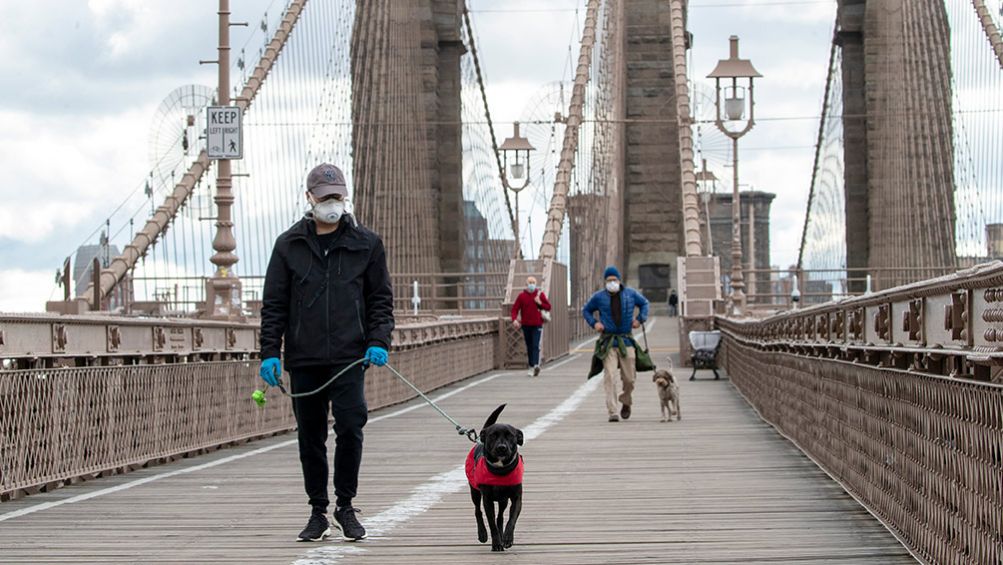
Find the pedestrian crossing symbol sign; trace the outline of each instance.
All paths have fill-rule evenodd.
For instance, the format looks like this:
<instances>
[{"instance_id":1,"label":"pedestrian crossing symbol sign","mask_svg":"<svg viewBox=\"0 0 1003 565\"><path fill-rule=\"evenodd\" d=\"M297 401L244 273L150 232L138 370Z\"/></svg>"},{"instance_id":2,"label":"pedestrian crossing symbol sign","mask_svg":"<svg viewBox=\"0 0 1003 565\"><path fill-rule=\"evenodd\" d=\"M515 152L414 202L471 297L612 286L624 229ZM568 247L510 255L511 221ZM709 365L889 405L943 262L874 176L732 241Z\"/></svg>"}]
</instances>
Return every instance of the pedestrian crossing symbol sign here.
<instances>
[{"instance_id":1,"label":"pedestrian crossing symbol sign","mask_svg":"<svg viewBox=\"0 0 1003 565\"><path fill-rule=\"evenodd\" d=\"M207 110L207 154L210 159L242 159L242 112L240 108L235 106L209 106Z\"/></svg>"}]
</instances>

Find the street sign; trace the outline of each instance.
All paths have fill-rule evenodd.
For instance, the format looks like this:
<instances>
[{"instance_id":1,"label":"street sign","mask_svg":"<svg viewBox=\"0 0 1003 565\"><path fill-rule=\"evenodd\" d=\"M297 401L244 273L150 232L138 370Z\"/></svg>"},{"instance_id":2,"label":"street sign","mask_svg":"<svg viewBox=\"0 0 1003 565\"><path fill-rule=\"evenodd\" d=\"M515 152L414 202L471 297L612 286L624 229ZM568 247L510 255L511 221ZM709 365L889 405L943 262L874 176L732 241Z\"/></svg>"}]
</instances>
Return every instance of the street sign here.
<instances>
[{"instance_id":1,"label":"street sign","mask_svg":"<svg viewBox=\"0 0 1003 565\"><path fill-rule=\"evenodd\" d=\"M207 111L207 154L210 159L242 159L242 110L235 106L208 106Z\"/></svg>"}]
</instances>

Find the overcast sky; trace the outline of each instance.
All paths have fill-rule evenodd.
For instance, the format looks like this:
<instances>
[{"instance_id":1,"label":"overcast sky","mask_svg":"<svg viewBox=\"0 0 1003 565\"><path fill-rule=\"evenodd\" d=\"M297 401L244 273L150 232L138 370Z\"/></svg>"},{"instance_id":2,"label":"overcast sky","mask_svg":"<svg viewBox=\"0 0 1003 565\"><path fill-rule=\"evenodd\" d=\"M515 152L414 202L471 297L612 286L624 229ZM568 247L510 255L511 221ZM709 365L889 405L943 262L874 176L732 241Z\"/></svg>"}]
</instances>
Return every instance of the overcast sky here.
<instances>
[{"instance_id":1,"label":"overcast sky","mask_svg":"<svg viewBox=\"0 0 1003 565\"><path fill-rule=\"evenodd\" d=\"M0 143L0 311L40 311L54 289L54 275L61 262L99 226L108 210L142 182L150 167L147 152L148 127L157 107L171 89L189 83L215 85L215 67L198 65L198 60L215 58L216 4L208 0L50 0L37 2L1 1L0 31ZM757 115L762 121L741 141L742 182L776 194L771 221L772 263L784 266L796 260L811 167L835 7L835 0L691 0L689 27L694 35L692 76L704 77L727 52L729 34L741 36L743 57L750 58L765 77L757 84ZM545 84L568 77L569 49L584 16L584 0L468 0L477 31L493 118L503 124L520 118L525 103ZM275 15L283 0L231 0L232 20L258 23L269 6ZM243 44L249 31L235 27L232 43Z\"/></svg>"}]
</instances>

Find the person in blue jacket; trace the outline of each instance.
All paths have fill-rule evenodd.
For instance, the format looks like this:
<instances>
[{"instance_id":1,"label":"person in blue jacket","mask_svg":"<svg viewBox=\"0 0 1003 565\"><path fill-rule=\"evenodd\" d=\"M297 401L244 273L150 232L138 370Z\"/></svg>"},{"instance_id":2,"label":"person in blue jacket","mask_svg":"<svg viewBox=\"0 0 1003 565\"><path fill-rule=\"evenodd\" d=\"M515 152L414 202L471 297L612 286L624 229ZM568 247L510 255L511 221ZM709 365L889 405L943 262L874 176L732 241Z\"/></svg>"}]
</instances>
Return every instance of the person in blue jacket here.
<instances>
[{"instance_id":1,"label":"person in blue jacket","mask_svg":"<svg viewBox=\"0 0 1003 565\"><path fill-rule=\"evenodd\" d=\"M584 306L582 314L586 322L600 334L596 347L596 356L603 366L605 399L609 422L618 422L621 418L625 420L631 416L632 393L635 381L635 350L632 331L645 322L648 316L649 302L638 290L622 285L620 273L615 266L609 266L604 271L605 289L596 292ZM618 397L615 373L619 367L622 392ZM622 405L617 413L617 400Z\"/></svg>"}]
</instances>

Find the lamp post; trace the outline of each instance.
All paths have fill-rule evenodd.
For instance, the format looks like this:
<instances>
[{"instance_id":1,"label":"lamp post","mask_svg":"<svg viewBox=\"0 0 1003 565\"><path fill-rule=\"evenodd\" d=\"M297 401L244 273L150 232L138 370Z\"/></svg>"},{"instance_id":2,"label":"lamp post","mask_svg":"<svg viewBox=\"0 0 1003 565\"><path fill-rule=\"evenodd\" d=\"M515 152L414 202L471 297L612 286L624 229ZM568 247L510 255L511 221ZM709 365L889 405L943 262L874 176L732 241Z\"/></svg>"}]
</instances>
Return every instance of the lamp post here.
<instances>
[{"instance_id":1,"label":"lamp post","mask_svg":"<svg viewBox=\"0 0 1003 565\"><path fill-rule=\"evenodd\" d=\"M709 203L716 191L717 178L712 171L707 170L707 163L706 159L702 159L702 170L696 172L695 179L698 184L698 192L704 207L704 215L705 219L707 244L706 252L707 256L713 256L713 245L712 234L709 210Z\"/></svg>"},{"instance_id":2,"label":"lamp post","mask_svg":"<svg viewBox=\"0 0 1003 565\"><path fill-rule=\"evenodd\" d=\"M502 181L504 188L512 191L515 195L515 224L513 228L516 245L516 258L522 258L519 224L519 205L518 200L519 192L528 186L530 179L530 152L536 150L526 138L520 136L520 125L517 120L513 125L513 136L506 139L499 148L502 153L503 164ZM508 176L517 181L522 181L518 184L511 184ZM509 164L510 155L512 160Z\"/></svg>"},{"instance_id":3,"label":"lamp post","mask_svg":"<svg viewBox=\"0 0 1003 565\"><path fill-rule=\"evenodd\" d=\"M742 258L740 224L741 216L739 194L738 140L754 127L754 101L753 80L762 76L753 66L749 60L739 58L738 37L733 35L729 38L730 44L730 55L728 59L720 60L715 68L707 77L715 79L715 94L716 117L715 123L719 130L733 141L732 258L731 266L732 306L734 314L741 315L745 307L744 283L741 262ZM729 129L727 122L731 123L738 122L735 129ZM724 116L722 116L722 90L724 90ZM739 79L747 79L747 85L739 85ZM746 119L746 104L748 108L748 118ZM720 84L723 78L726 85Z\"/></svg>"}]
</instances>

